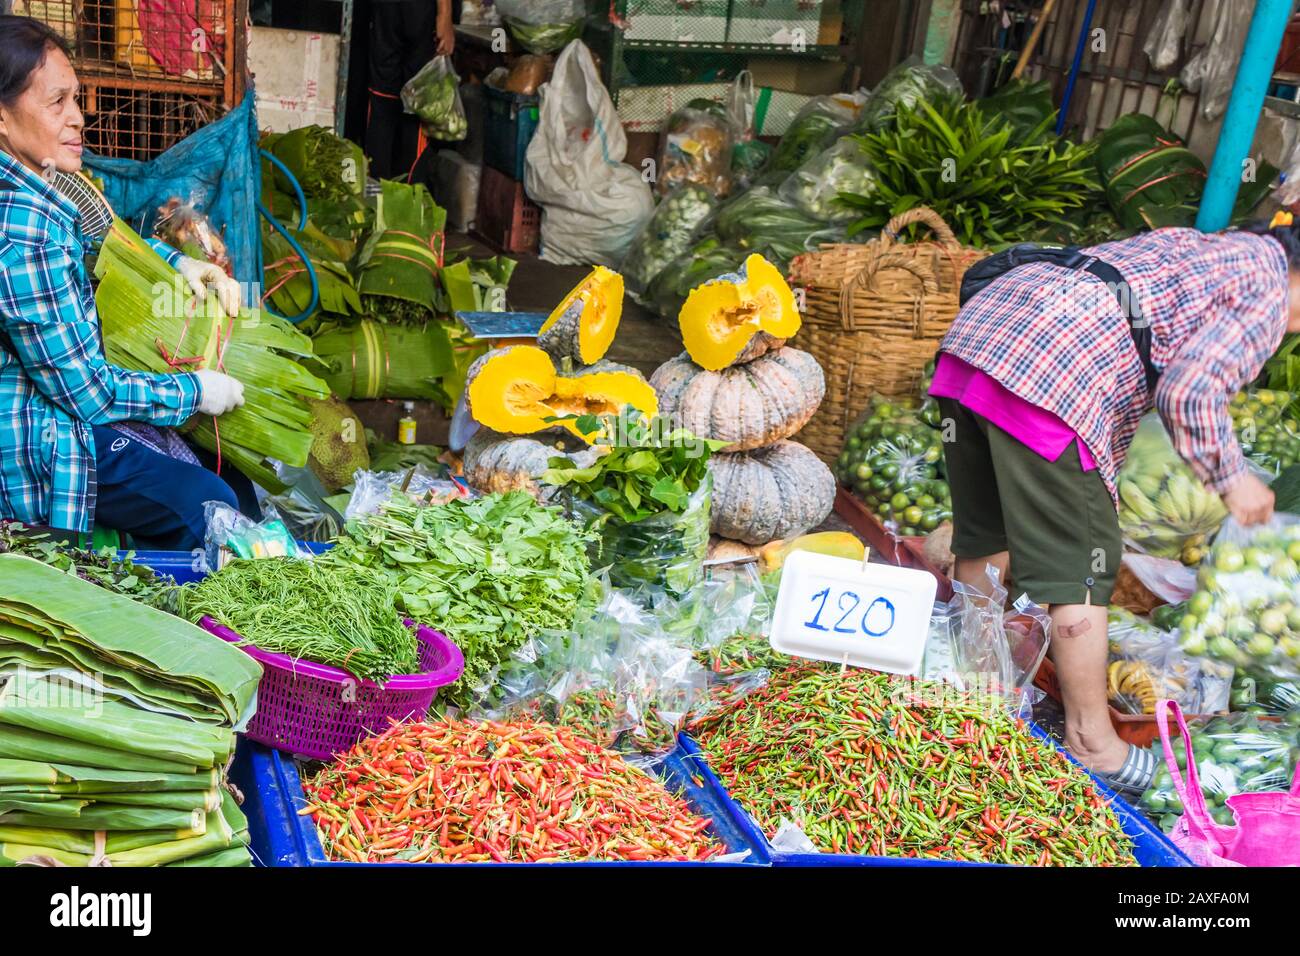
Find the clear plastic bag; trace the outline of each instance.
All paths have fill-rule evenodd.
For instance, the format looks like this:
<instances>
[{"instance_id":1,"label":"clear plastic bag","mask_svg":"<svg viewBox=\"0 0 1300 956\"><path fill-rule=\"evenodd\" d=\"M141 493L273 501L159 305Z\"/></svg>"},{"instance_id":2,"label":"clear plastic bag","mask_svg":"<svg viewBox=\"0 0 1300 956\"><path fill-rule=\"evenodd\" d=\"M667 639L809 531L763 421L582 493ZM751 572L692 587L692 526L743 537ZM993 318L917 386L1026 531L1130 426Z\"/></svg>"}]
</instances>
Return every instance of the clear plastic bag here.
<instances>
[{"instance_id":1,"label":"clear plastic bag","mask_svg":"<svg viewBox=\"0 0 1300 956\"><path fill-rule=\"evenodd\" d=\"M687 107L674 112L665 125L659 154L657 190L662 196L683 185L695 185L710 191L716 196L725 196L731 188L731 164L735 133L728 119L711 112Z\"/></svg>"},{"instance_id":2,"label":"clear plastic bag","mask_svg":"<svg viewBox=\"0 0 1300 956\"><path fill-rule=\"evenodd\" d=\"M918 57L913 56L893 68L870 93L854 126L855 132L874 132L892 123L900 107L913 109L922 101L929 102L947 96L961 96L963 92L960 80L951 68L943 64L923 64Z\"/></svg>"},{"instance_id":3,"label":"clear plastic bag","mask_svg":"<svg viewBox=\"0 0 1300 956\"><path fill-rule=\"evenodd\" d=\"M1233 419L1234 429L1244 454L1271 479L1286 469L1300 462L1300 436L1294 423L1286 413L1296 399L1295 393L1273 389L1254 389L1237 393L1229 404L1229 413Z\"/></svg>"},{"instance_id":4,"label":"clear plastic bag","mask_svg":"<svg viewBox=\"0 0 1300 956\"><path fill-rule=\"evenodd\" d=\"M960 681L956 686L967 691L1000 697L1013 713L1025 713L1034 701L1033 678L1046 654L1050 635L1050 622L1045 610L1022 596L1006 611L1007 590L991 565L987 570L989 581L989 594L984 593L959 582L953 582L954 594L947 607L948 628L951 640L953 668Z\"/></svg>"},{"instance_id":5,"label":"clear plastic bag","mask_svg":"<svg viewBox=\"0 0 1300 956\"><path fill-rule=\"evenodd\" d=\"M1176 452L1158 416L1153 412L1142 418L1118 478L1120 525L1127 543L1138 551L1158 557L1179 559L1186 565L1198 565L1209 542L1228 514L1219 496L1202 485Z\"/></svg>"},{"instance_id":6,"label":"clear plastic bag","mask_svg":"<svg viewBox=\"0 0 1300 956\"><path fill-rule=\"evenodd\" d=\"M1165 0L1153 21L1143 47L1153 69L1162 72L1172 67L1179 57L1183 38L1187 29L1189 17L1189 0Z\"/></svg>"},{"instance_id":7,"label":"clear plastic bag","mask_svg":"<svg viewBox=\"0 0 1300 956\"><path fill-rule=\"evenodd\" d=\"M1279 513L1266 525L1244 528L1231 519L1226 522L1197 573L1197 590L1188 603L1188 612L1180 626L1182 650L1191 657L1207 657L1260 681L1300 679L1300 563L1300 519Z\"/></svg>"},{"instance_id":8,"label":"clear plastic bag","mask_svg":"<svg viewBox=\"0 0 1300 956\"><path fill-rule=\"evenodd\" d=\"M702 186L686 184L666 195L632 247L621 269L630 291L635 295L643 295L654 279L676 259L689 251L701 226L714 212L717 202L715 194Z\"/></svg>"},{"instance_id":9,"label":"clear plastic bag","mask_svg":"<svg viewBox=\"0 0 1300 956\"><path fill-rule=\"evenodd\" d=\"M776 148L768 168L772 171L791 173L832 143L840 132L852 126L857 119L864 99L842 94L831 96L822 96L809 101L797 114Z\"/></svg>"},{"instance_id":10,"label":"clear plastic bag","mask_svg":"<svg viewBox=\"0 0 1300 956\"><path fill-rule=\"evenodd\" d=\"M462 141L468 135L468 120L460 93L460 81L449 56L438 56L428 63L402 87L401 96L405 110L418 118L430 138L445 141Z\"/></svg>"},{"instance_id":11,"label":"clear plastic bag","mask_svg":"<svg viewBox=\"0 0 1300 956\"><path fill-rule=\"evenodd\" d=\"M599 506L571 493L559 496L567 515L589 528L596 528L599 538L591 544L592 567L608 567L611 581L616 587L653 590L666 589L670 594L683 595L703 580L703 563L707 555L710 527L712 483L707 476L681 512L666 511L630 524L623 523Z\"/></svg>"},{"instance_id":12,"label":"clear plastic bag","mask_svg":"<svg viewBox=\"0 0 1300 956\"><path fill-rule=\"evenodd\" d=\"M495 7L516 41L530 53L545 54L557 52L581 36L586 16L585 0L495 0Z\"/></svg>"},{"instance_id":13,"label":"clear plastic bag","mask_svg":"<svg viewBox=\"0 0 1300 956\"><path fill-rule=\"evenodd\" d=\"M892 530L903 536L926 535L952 518L951 494L943 470L942 432L923 418L919 402L912 398L893 400L874 396L847 437L844 450L836 461L834 469L840 481L854 490L856 495Z\"/></svg>"},{"instance_id":14,"label":"clear plastic bag","mask_svg":"<svg viewBox=\"0 0 1300 956\"><path fill-rule=\"evenodd\" d=\"M843 138L829 148L812 157L786 179L778 191L779 197L812 217L832 223L847 223L858 217L859 213L839 201L840 193L847 193L867 197L875 193L877 185L876 173L860 144L852 138Z\"/></svg>"},{"instance_id":15,"label":"clear plastic bag","mask_svg":"<svg viewBox=\"0 0 1300 956\"><path fill-rule=\"evenodd\" d=\"M1253 0L1219 0L1213 35L1209 43L1187 62L1180 74L1180 81L1190 92L1200 92L1200 112L1206 120L1218 119L1225 110L1243 50L1245 37L1250 24Z\"/></svg>"},{"instance_id":16,"label":"clear plastic bag","mask_svg":"<svg viewBox=\"0 0 1300 956\"><path fill-rule=\"evenodd\" d=\"M204 552L205 571L219 570L232 560L287 556L305 558L311 557L311 553L300 549L284 523L275 517L256 522L223 502L209 501L204 504L205 525Z\"/></svg>"},{"instance_id":17,"label":"clear plastic bag","mask_svg":"<svg viewBox=\"0 0 1300 956\"><path fill-rule=\"evenodd\" d=\"M715 232L720 239L739 246L749 252L758 252L777 264L786 265L797 255L817 248L823 243L838 241L844 237L844 229L809 215L777 195L770 187L760 186L732 199L719 208L714 224Z\"/></svg>"},{"instance_id":18,"label":"clear plastic bag","mask_svg":"<svg viewBox=\"0 0 1300 956\"><path fill-rule=\"evenodd\" d=\"M1232 681L1232 670L1201 659L1190 658L1179 648L1177 631L1167 632L1121 608L1112 607L1109 612L1109 660L1107 672L1109 701L1119 712L1130 714L1154 714L1156 702L1163 698L1174 699L1187 713L1212 713L1227 710Z\"/></svg>"},{"instance_id":19,"label":"clear plastic bag","mask_svg":"<svg viewBox=\"0 0 1300 956\"><path fill-rule=\"evenodd\" d=\"M397 491L402 491L422 504L442 504L454 499L478 497L467 485L453 479L447 479L426 469L422 464L399 472L358 472L355 477L354 490L344 514L346 522L365 515L378 513L383 505Z\"/></svg>"},{"instance_id":20,"label":"clear plastic bag","mask_svg":"<svg viewBox=\"0 0 1300 956\"><path fill-rule=\"evenodd\" d=\"M1189 721L1197 768L1210 814L1219 824L1230 825L1234 822L1233 813L1226 803L1227 798L1238 793L1284 790L1289 789L1296 761L1296 726L1287 722L1266 722L1247 714L1232 714L1205 721ZM1155 778L1138 805L1145 811L1158 818L1162 829L1169 833L1184 809L1174 786L1161 743L1158 739L1154 745L1157 766ZM1186 768L1185 750L1181 740L1174 740L1174 756L1178 767Z\"/></svg>"},{"instance_id":21,"label":"clear plastic bag","mask_svg":"<svg viewBox=\"0 0 1300 956\"><path fill-rule=\"evenodd\" d=\"M177 197L172 197L162 206L158 208L153 230L154 236L191 258L211 263L229 274L232 268L229 254L221 233L216 230L207 216L199 208L200 202L194 199L183 202Z\"/></svg>"}]
</instances>

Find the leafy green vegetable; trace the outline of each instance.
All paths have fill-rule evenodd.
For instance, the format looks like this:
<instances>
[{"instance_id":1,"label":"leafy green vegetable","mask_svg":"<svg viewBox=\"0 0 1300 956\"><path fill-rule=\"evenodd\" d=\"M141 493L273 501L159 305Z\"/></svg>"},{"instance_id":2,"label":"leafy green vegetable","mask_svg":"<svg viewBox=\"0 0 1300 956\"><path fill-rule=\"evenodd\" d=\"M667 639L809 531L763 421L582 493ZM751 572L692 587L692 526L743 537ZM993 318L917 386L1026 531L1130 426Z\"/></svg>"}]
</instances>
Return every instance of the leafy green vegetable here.
<instances>
[{"instance_id":1,"label":"leafy green vegetable","mask_svg":"<svg viewBox=\"0 0 1300 956\"><path fill-rule=\"evenodd\" d=\"M360 566L384 572L395 584L397 606L410 617L449 636L466 657L463 678L443 690L440 700L464 708L472 701L472 693L513 650L544 629L568 629L588 595L590 568L586 547L589 537L555 510L544 508L525 492L511 493L424 507L406 495L396 494L379 513L353 520L331 551L315 560L326 565Z\"/></svg>"},{"instance_id":2,"label":"leafy green vegetable","mask_svg":"<svg viewBox=\"0 0 1300 956\"><path fill-rule=\"evenodd\" d=\"M135 599L143 604L164 610L168 610L177 587L171 579L157 574L151 569L134 563L132 552L119 559L110 547L95 551L77 548L69 544L52 540L46 534L34 533L17 523L0 521L0 554L11 553L33 558L59 570L79 577L111 592Z\"/></svg>"},{"instance_id":3,"label":"leafy green vegetable","mask_svg":"<svg viewBox=\"0 0 1300 956\"><path fill-rule=\"evenodd\" d=\"M362 193L366 179L367 165L364 153L360 146L319 125L311 125L282 134L271 134L263 138L262 145L291 171L308 196L334 200L343 200ZM292 193L292 186L278 169L274 174L277 187L287 193Z\"/></svg>"},{"instance_id":4,"label":"leafy green vegetable","mask_svg":"<svg viewBox=\"0 0 1300 956\"><path fill-rule=\"evenodd\" d=\"M415 632L407 628L395 608L395 585L386 575L367 568L348 565L333 566L314 560L275 558L234 561L199 582L182 589L179 602L182 615L197 623L205 614L239 634L247 643L269 652L280 653L347 670L358 677L382 683L394 675L418 673L419 665Z\"/></svg>"},{"instance_id":5,"label":"leafy green vegetable","mask_svg":"<svg viewBox=\"0 0 1300 956\"><path fill-rule=\"evenodd\" d=\"M842 194L841 199L859 211L860 217L850 228L850 235L881 227L891 218L918 206L929 206L952 226L957 236L965 245L988 246L1031 238L1047 226L1070 227L1065 212L1083 207L1098 188L1089 146L1079 146L1054 136L1051 115L1023 136L1002 116L988 117L979 105L950 98L931 104L922 100L915 108L900 106L893 128L857 137L877 174L876 189L868 195Z\"/></svg>"},{"instance_id":6,"label":"leafy green vegetable","mask_svg":"<svg viewBox=\"0 0 1300 956\"><path fill-rule=\"evenodd\" d=\"M1006 120L1019 135L1028 135L1047 119L1053 117L1056 112L1050 84L1046 80L1034 81L1019 78L1009 82L991 95L980 100L978 105L990 117L999 116Z\"/></svg>"}]
</instances>

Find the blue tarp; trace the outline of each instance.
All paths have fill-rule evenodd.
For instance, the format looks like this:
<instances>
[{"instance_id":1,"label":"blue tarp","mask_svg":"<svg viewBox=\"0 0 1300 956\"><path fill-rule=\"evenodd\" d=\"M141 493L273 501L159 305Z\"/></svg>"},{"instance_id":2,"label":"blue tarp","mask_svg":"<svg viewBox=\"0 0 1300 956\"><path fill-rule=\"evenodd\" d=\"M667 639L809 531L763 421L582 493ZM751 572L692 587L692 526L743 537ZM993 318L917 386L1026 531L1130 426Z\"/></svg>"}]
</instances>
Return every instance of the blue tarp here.
<instances>
[{"instance_id":1,"label":"blue tarp","mask_svg":"<svg viewBox=\"0 0 1300 956\"><path fill-rule=\"evenodd\" d=\"M88 155L84 163L104 184L104 193L116 214L143 235L150 235L158 209L172 196L193 202L224 236L235 277L246 291L260 288L260 228L257 209L261 185L257 124L252 87L245 91L242 103L227 115L192 134L153 160L143 162Z\"/></svg>"}]
</instances>

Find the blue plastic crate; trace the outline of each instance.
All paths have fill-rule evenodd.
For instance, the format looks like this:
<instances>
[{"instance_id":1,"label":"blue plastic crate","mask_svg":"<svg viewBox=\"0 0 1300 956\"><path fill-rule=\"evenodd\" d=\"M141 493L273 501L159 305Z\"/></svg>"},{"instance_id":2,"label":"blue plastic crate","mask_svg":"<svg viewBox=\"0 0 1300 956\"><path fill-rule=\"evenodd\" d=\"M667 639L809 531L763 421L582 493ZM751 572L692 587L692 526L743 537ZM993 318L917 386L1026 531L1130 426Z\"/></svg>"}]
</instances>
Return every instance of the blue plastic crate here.
<instances>
[{"instance_id":1,"label":"blue plastic crate","mask_svg":"<svg viewBox=\"0 0 1300 956\"><path fill-rule=\"evenodd\" d=\"M732 799L722 783L707 765L707 759L695 741L682 733L679 740L684 758L715 792L721 806L733 813L734 823L745 832L748 840L762 843L775 866L804 866L835 867L858 866L906 867L996 866L1001 865L969 862L827 853L809 854L783 853L772 848L763 832L751 816ZM1166 836L1140 813L1093 776L1093 780L1102 796L1109 799L1124 831L1132 839L1135 858L1141 867L1188 867L1194 864L1170 842ZM1035 735L1056 745L1052 738L1031 722L1030 729Z\"/></svg>"},{"instance_id":2,"label":"blue plastic crate","mask_svg":"<svg viewBox=\"0 0 1300 956\"><path fill-rule=\"evenodd\" d=\"M306 805L297 763L290 757L241 737L230 777L245 795L244 810L249 820L250 850L261 866L354 867L390 867L396 864L335 862L326 859L311 817L298 814ZM658 773L673 786L678 787L696 812L709 818L716 834L731 852L751 851L746 863L610 862L533 864L461 863L408 864L414 866L464 867L468 866L555 867L591 866L612 867L747 867L770 865L764 841L752 842L747 830L738 822L739 809L729 805L729 798L705 778L698 785L693 778L693 763L679 750L660 765Z\"/></svg>"},{"instance_id":3,"label":"blue plastic crate","mask_svg":"<svg viewBox=\"0 0 1300 956\"><path fill-rule=\"evenodd\" d=\"M484 84L484 164L520 182L524 180L527 150L539 124L539 108L540 98L536 95L514 94Z\"/></svg>"}]
</instances>

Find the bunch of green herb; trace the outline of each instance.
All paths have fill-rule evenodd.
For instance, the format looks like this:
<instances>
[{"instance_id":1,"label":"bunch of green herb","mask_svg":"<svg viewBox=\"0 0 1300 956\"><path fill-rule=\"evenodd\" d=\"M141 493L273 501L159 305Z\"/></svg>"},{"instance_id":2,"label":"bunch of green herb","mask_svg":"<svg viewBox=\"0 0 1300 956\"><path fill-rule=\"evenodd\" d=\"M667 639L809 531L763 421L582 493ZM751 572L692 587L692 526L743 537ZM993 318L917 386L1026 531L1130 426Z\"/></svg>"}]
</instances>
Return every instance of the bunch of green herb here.
<instances>
[{"instance_id":1,"label":"bunch of green herb","mask_svg":"<svg viewBox=\"0 0 1300 956\"><path fill-rule=\"evenodd\" d=\"M360 146L319 125L310 125L282 134L269 134L262 139L262 146L287 166L308 196L336 200L343 200L362 193L367 173L367 161ZM293 192L292 185L277 168L274 174L277 187L288 194Z\"/></svg>"},{"instance_id":2,"label":"bunch of green herb","mask_svg":"<svg viewBox=\"0 0 1300 956\"><path fill-rule=\"evenodd\" d=\"M261 649L340 668L362 678L382 683L394 675L418 673L419 665L416 637L395 608L395 584L385 575L363 567L329 564L316 560L281 557L234 561L195 584L183 588L178 603L182 615L195 622L207 615Z\"/></svg>"},{"instance_id":3,"label":"bunch of green herb","mask_svg":"<svg viewBox=\"0 0 1300 956\"><path fill-rule=\"evenodd\" d=\"M567 457L552 458L541 479L548 484L569 489L574 496L597 505L606 513L602 520L616 520L624 524L631 524L668 512L683 513L708 476L708 460L712 452L724 447L726 443L701 439L681 428L663 436L650 424L625 414L615 433L627 435L627 442L614 447L588 468L576 467ZM594 434L603 427L595 415L575 418L576 428L587 434Z\"/></svg>"},{"instance_id":4,"label":"bunch of green herb","mask_svg":"<svg viewBox=\"0 0 1300 956\"><path fill-rule=\"evenodd\" d=\"M168 577L160 576L151 569L134 563L132 552L120 558L112 548L104 548L98 551L80 548L50 539L48 535L32 532L19 523L0 521L0 554L11 553L32 558L66 573L74 575L107 590L133 599L148 606L168 610L178 586Z\"/></svg>"},{"instance_id":5,"label":"bunch of green herb","mask_svg":"<svg viewBox=\"0 0 1300 956\"><path fill-rule=\"evenodd\" d=\"M849 229L850 235L882 227L891 218L918 206L929 206L949 223L963 245L989 246L1032 238L1048 226L1069 227L1067 212L1083 207L1099 189L1090 149L1056 137L1052 129L1054 117L1049 115L1025 133L1000 114L989 115L976 103L950 98L933 103L920 101L915 108L900 106L894 126L857 137L877 175L875 189L868 195L842 194L840 199L858 211L859 217Z\"/></svg>"},{"instance_id":6,"label":"bunch of green herb","mask_svg":"<svg viewBox=\"0 0 1300 956\"><path fill-rule=\"evenodd\" d=\"M589 596L590 568L586 547L588 536L556 511L541 506L527 493L517 492L423 507L405 495L397 494L377 513L352 520L332 550L315 561L326 566L357 566L383 572L394 585L398 607L412 618L447 635L459 646L466 660L463 677L442 691L441 701L465 708L487 675L528 638L546 629L568 629Z\"/></svg>"}]
</instances>

